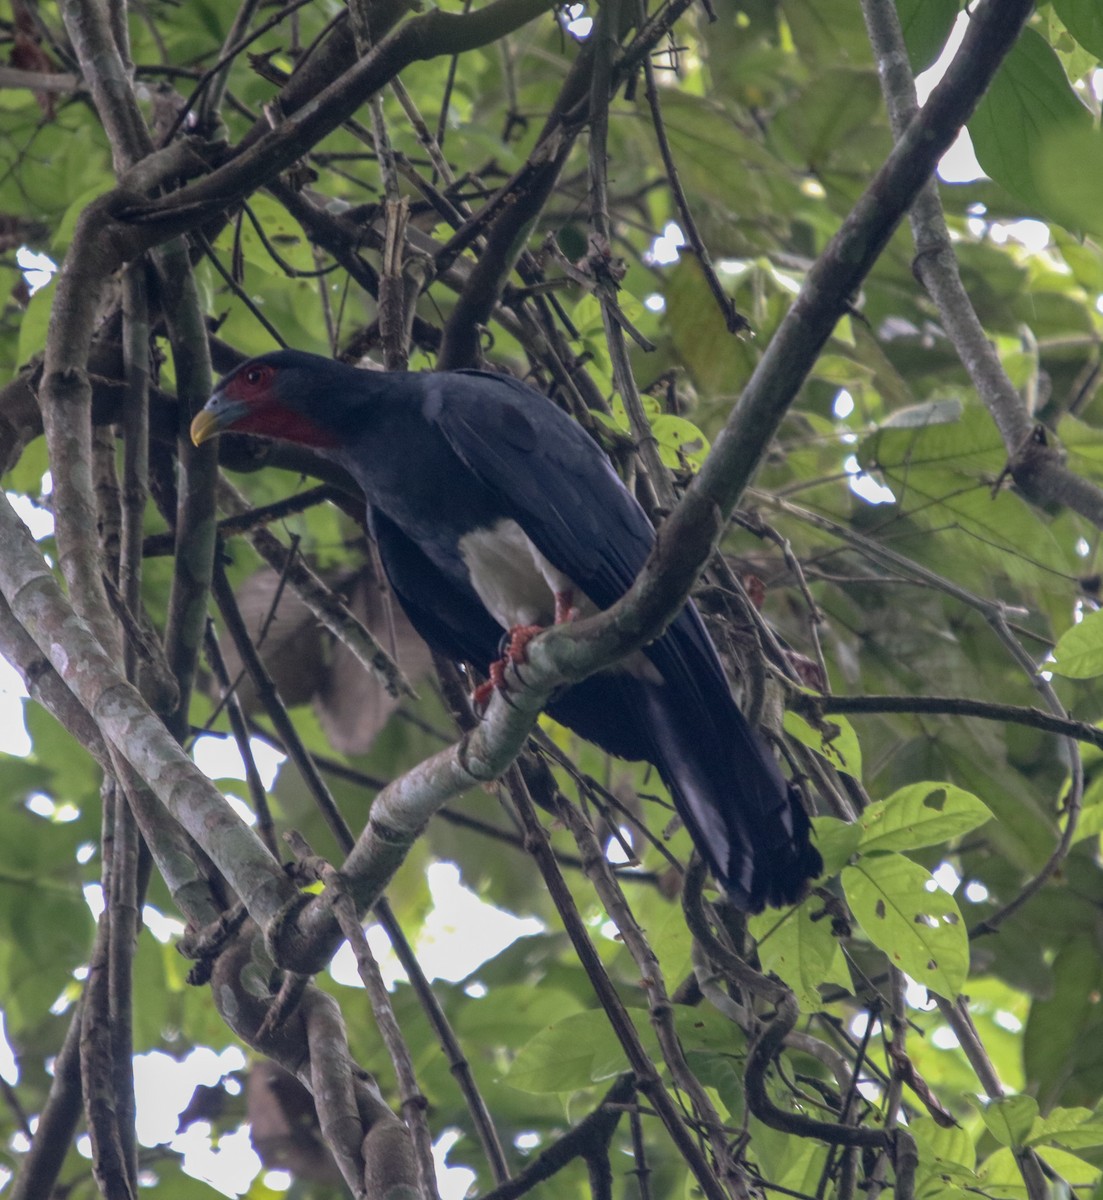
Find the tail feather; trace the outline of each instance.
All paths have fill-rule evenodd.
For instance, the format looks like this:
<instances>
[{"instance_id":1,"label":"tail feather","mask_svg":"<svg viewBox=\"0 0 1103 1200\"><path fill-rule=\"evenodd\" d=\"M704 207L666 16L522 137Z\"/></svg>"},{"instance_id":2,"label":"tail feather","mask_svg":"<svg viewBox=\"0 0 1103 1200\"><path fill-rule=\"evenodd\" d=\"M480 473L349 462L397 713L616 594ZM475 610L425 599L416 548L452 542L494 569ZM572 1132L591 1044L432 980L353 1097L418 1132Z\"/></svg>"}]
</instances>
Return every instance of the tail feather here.
<instances>
[{"instance_id":1,"label":"tail feather","mask_svg":"<svg viewBox=\"0 0 1103 1200\"><path fill-rule=\"evenodd\" d=\"M822 872L822 859L810 841L810 822L795 788L786 782L773 757L733 701L722 676L698 678L695 686L672 687L620 672L595 675L565 692L549 704L548 713L588 740L623 758L649 761L658 769L697 848L733 903L749 913L797 902L806 890L807 881Z\"/></svg>"},{"instance_id":2,"label":"tail feather","mask_svg":"<svg viewBox=\"0 0 1103 1200\"><path fill-rule=\"evenodd\" d=\"M807 882L822 872L823 860L810 841L810 823L797 790L785 781L772 755L729 697L707 710L675 703L669 689L661 684L640 688L646 724L652 739L652 753L647 756L657 766L696 845L734 905L750 913L798 902L807 890Z\"/></svg>"}]
</instances>

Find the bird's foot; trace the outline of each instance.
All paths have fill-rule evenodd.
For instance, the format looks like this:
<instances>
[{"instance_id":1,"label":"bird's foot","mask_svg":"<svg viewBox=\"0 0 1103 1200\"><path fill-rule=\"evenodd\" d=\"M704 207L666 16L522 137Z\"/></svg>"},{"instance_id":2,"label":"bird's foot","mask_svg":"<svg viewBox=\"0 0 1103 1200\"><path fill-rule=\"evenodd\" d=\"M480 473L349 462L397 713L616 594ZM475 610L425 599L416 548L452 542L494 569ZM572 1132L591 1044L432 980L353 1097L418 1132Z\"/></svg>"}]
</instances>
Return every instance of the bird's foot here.
<instances>
[{"instance_id":1,"label":"bird's foot","mask_svg":"<svg viewBox=\"0 0 1103 1200\"><path fill-rule=\"evenodd\" d=\"M490 664L488 670L488 680L476 688L472 695L472 702L476 712L484 712L495 690L505 693L508 689L506 674L507 668L512 666L516 672L518 665L526 660L526 646L533 638L543 631L544 627L539 625L527 625L512 627L504 641L502 657Z\"/></svg>"},{"instance_id":2,"label":"bird's foot","mask_svg":"<svg viewBox=\"0 0 1103 1200\"><path fill-rule=\"evenodd\" d=\"M507 663L515 666L520 663L526 661L526 649L529 642L546 628L538 624L513 626L509 631L508 640L502 659L503 667Z\"/></svg>"},{"instance_id":3,"label":"bird's foot","mask_svg":"<svg viewBox=\"0 0 1103 1200\"><path fill-rule=\"evenodd\" d=\"M473 708L477 714L482 714L488 705L495 690L505 690L504 668L502 660L497 660L489 665L488 672L489 678L474 689L471 699Z\"/></svg>"}]
</instances>

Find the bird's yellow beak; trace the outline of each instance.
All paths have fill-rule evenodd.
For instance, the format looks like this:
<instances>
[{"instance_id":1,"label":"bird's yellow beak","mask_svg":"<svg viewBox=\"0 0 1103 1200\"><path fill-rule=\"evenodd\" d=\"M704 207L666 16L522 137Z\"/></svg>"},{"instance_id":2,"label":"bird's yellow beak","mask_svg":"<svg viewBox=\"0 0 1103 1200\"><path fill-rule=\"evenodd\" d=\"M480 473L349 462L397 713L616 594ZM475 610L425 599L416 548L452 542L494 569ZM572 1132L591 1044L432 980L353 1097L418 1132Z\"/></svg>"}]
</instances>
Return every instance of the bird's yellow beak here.
<instances>
[{"instance_id":1,"label":"bird's yellow beak","mask_svg":"<svg viewBox=\"0 0 1103 1200\"><path fill-rule=\"evenodd\" d=\"M190 434L193 444L197 447L218 433L220 424L219 414L205 407L195 417L190 427Z\"/></svg>"}]
</instances>

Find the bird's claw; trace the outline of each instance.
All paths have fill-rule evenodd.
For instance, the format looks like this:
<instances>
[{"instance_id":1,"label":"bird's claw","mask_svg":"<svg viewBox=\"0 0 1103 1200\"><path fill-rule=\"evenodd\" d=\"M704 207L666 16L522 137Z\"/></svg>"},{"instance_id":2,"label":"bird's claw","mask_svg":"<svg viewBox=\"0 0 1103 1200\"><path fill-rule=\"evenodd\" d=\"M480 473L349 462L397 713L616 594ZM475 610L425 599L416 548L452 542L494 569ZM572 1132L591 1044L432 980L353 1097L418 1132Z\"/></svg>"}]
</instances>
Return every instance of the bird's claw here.
<instances>
[{"instance_id":1,"label":"bird's claw","mask_svg":"<svg viewBox=\"0 0 1103 1200\"><path fill-rule=\"evenodd\" d=\"M527 643L544 630L542 625L526 625L512 627L502 638L501 657L489 665L487 681L477 687L472 694L472 704L478 714L484 713L495 690L499 691L508 702L508 690L507 669L511 667L519 679L525 683L518 666L526 660Z\"/></svg>"}]
</instances>

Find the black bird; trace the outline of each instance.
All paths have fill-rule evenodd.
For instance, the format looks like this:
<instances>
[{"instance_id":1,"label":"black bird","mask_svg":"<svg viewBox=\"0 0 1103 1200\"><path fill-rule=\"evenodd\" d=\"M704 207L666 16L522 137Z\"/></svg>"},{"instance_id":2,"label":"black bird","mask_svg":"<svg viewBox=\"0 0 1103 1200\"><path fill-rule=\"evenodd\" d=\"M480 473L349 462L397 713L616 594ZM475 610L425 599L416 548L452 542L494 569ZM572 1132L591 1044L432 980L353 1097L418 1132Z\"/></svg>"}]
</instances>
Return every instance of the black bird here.
<instances>
[{"instance_id":1,"label":"black bird","mask_svg":"<svg viewBox=\"0 0 1103 1200\"><path fill-rule=\"evenodd\" d=\"M645 562L655 538L651 524L593 439L546 397L505 376L470 370L422 374L358 370L309 353L280 351L247 361L225 377L191 427L195 444L229 429L306 445L347 469L366 493L369 523L392 589L417 631L439 654L483 667L496 661L504 634L607 608L626 592ZM693 603L688 603L661 637L617 668L591 677L554 697L547 710L554 718L616 757L650 762L659 770L698 849L733 903L750 913L798 901L822 868L799 797L734 702L714 646Z\"/></svg>"}]
</instances>

